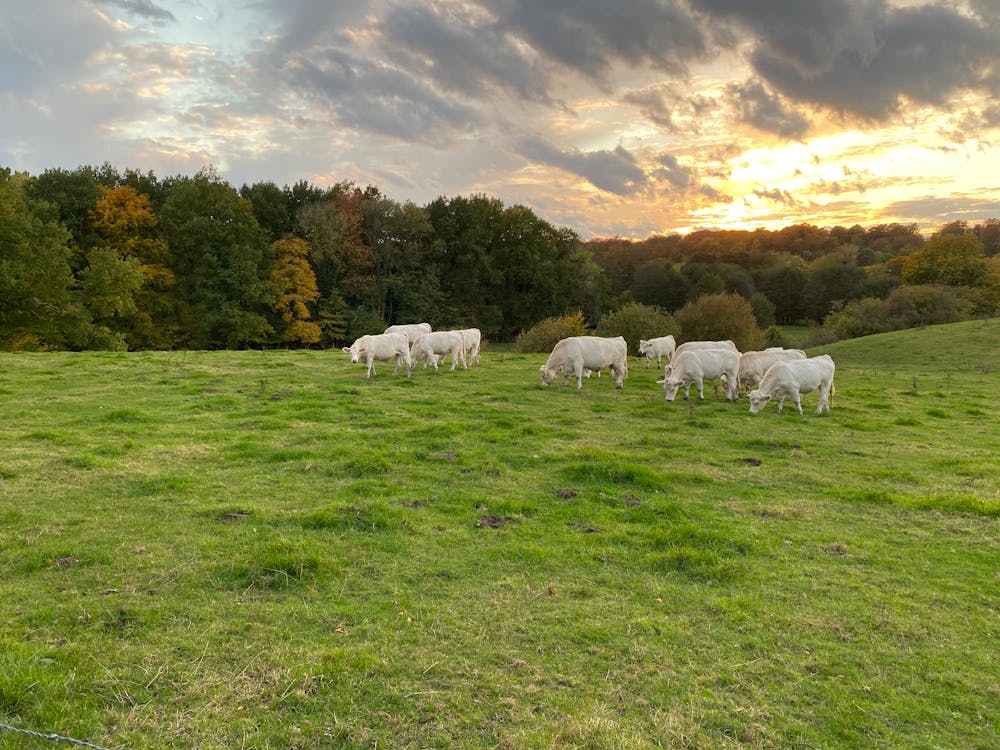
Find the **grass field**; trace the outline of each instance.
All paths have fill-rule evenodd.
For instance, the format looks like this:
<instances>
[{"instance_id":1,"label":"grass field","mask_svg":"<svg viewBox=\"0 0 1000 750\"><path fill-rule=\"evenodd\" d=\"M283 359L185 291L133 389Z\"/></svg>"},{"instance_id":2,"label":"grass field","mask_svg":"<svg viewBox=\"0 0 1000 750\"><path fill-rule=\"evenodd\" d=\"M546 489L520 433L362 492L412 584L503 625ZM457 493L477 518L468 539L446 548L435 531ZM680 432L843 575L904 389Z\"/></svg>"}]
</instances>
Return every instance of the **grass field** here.
<instances>
[{"instance_id":1,"label":"grass field","mask_svg":"<svg viewBox=\"0 0 1000 750\"><path fill-rule=\"evenodd\" d=\"M1000 382L1000 320L895 333L822 347L839 362L832 413L816 417L816 394L803 398L805 413L749 415L747 401L664 402L657 372L634 359L622 392L605 376L575 388L541 388L537 369L546 357L484 351L482 367L393 378L384 364L370 382L340 351L0 354L0 723L119 748L1000 748L1000 426L994 405ZM0 748L40 748L52 744L0 729Z\"/></svg>"}]
</instances>

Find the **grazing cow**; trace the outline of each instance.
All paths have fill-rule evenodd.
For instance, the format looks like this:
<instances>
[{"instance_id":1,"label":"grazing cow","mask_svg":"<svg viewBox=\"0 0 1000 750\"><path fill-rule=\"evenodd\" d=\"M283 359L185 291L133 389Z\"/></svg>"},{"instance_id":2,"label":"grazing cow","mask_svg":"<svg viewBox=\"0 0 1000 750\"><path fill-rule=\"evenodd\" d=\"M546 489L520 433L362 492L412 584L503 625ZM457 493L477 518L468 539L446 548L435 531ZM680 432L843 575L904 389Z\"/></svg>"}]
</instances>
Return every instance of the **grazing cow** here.
<instances>
[{"instance_id":1,"label":"grazing cow","mask_svg":"<svg viewBox=\"0 0 1000 750\"><path fill-rule=\"evenodd\" d=\"M801 350L795 349L770 348L763 351L752 351L742 353L740 357L739 378L739 384L741 392L750 390L757 386L765 373L772 365L780 361L786 361L806 358L806 354Z\"/></svg>"},{"instance_id":2,"label":"grazing cow","mask_svg":"<svg viewBox=\"0 0 1000 750\"><path fill-rule=\"evenodd\" d=\"M712 349L722 348L739 351L732 340L718 341L702 341L688 341L683 343L676 347L671 360L683 352L691 350Z\"/></svg>"},{"instance_id":3,"label":"grazing cow","mask_svg":"<svg viewBox=\"0 0 1000 750\"><path fill-rule=\"evenodd\" d=\"M728 400L738 400L738 377L740 354L733 348L716 348L714 349L692 349L675 354L670 363L665 368L663 380L656 382L664 386L666 401L673 401L679 389L685 387L685 401L689 398L690 387L693 383L697 388L699 398L704 400L704 380L711 380L724 377L726 381L726 396Z\"/></svg>"},{"instance_id":4,"label":"grazing cow","mask_svg":"<svg viewBox=\"0 0 1000 750\"><path fill-rule=\"evenodd\" d=\"M476 328L462 329L458 331L462 335L468 363L472 365L478 365L480 361L480 351L482 336L480 329Z\"/></svg>"},{"instance_id":5,"label":"grazing cow","mask_svg":"<svg viewBox=\"0 0 1000 750\"><path fill-rule=\"evenodd\" d=\"M582 388L582 380L585 370L598 372L609 367L616 376L615 385L620 389L627 374L627 345L623 337L605 338L590 336L577 336L563 339L556 344L544 365L540 367L541 378L543 386L549 386L560 373L564 376L564 386L570 374L576 377L578 391Z\"/></svg>"},{"instance_id":6,"label":"grazing cow","mask_svg":"<svg viewBox=\"0 0 1000 750\"><path fill-rule=\"evenodd\" d=\"M452 359L451 371L455 370L458 362L461 361L464 369L468 368L466 360L466 353L463 335L458 331L439 331L423 334L413 342L410 348L411 370L413 365L422 360L433 365L434 369L438 370L437 357L451 355Z\"/></svg>"},{"instance_id":7,"label":"grazing cow","mask_svg":"<svg viewBox=\"0 0 1000 750\"><path fill-rule=\"evenodd\" d=\"M673 334L647 340L640 339L638 351L640 355L645 355L647 359L646 365L647 369L655 358L658 366L661 364L661 359L665 357L668 363L675 352L676 344Z\"/></svg>"},{"instance_id":8,"label":"grazing cow","mask_svg":"<svg viewBox=\"0 0 1000 750\"><path fill-rule=\"evenodd\" d=\"M426 333L430 333L432 329L431 325L427 323L419 323L415 324L401 324L391 325L385 329L384 333L403 333L407 336L410 346L417 338Z\"/></svg>"},{"instance_id":9,"label":"grazing cow","mask_svg":"<svg viewBox=\"0 0 1000 750\"><path fill-rule=\"evenodd\" d=\"M801 394L819 390L819 404L815 413L829 412L829 401L834 389L835 363L828 354L810 358L778 362L771 366L764 375L757 388L750 393L750 412L757 415L773 397L778 401L777 412L781 414L784 401L789 398L795 403L799 414L803 413L801 405Z\"/></svg>"},{"instance_id":10,"label":"grazing cow","mask_svg":"<svg viewBox=\"0 0 1000 750\"><path fill-rule=\"evenodd\" d=\"M395 360L395 365L392 375L396 374L402 365L406 365L408 378L411 368L407 336L403 333L363 335L359 338L349 347L343 347L343 351L350 354L352 364L363 360L367 364L366 380L375 372L374 364L376 360L381 361Z\"/></svg>"}]
</instances>

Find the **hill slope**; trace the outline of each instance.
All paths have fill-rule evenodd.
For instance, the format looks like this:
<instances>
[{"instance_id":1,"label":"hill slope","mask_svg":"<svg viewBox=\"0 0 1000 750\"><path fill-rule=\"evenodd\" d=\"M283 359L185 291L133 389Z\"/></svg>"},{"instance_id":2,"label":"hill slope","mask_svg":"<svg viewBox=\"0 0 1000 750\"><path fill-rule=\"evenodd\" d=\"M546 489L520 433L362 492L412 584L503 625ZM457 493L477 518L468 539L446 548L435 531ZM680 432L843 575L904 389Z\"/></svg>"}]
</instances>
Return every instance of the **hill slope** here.
<instances>
[{"instance_id":1,"label":"hill slope","mask_svg":"<svg viewBox=\"0 0 1000 750\"><path fill-rule=\"evenodd\" d=\"M1000 368L1000 319L989 319L963 322L887 333L847 340L809 350L810 355L829 353L840 366L855 368L888 367L942 371L960 371L977 370L988 372Z\"/></svg>"}]
</instances>

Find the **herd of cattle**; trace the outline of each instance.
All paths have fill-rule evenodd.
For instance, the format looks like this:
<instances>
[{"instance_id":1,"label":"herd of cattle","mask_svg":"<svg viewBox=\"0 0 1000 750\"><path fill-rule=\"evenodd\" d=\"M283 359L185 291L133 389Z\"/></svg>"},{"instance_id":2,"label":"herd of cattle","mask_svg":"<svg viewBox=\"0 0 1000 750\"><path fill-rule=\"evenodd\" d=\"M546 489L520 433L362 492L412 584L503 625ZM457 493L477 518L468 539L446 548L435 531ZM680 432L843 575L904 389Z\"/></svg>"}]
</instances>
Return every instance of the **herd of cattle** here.
<instances>
[{"instance_id":1,"label":"herd of cattle","mask_svg":"<svg viewBox=\"0 0 1000 750\"><path fill-rule=\"evenodd\" d=\"M640 341L639 354L646 357L647 368L655 360L658 367L666 360L663 379L656 382L664 387L666 401L673 401L680 389L684 387L686 400L693 384L703 400L705 380L719 380L725 387L727 400L738 401L741 392L748 393L751 413L759 413L772 398L777 401L779 414L789 398L801 415L801 395L815 391L819 393L818 415L829 410L834 387L835 364L829 355L809 357L801 350L776 347L760 351L740 352L732 341L689 341L677 346L673 335ZM375 361L395 361L393 376L405 365L408 378L415 364L422 362L438 369L438 360L451 356L451 371L461 362L463 368L478 364L482 337L478 328L434 332L428 323L389 326L384 333L362 336L342 350L350 354L352 363L364 362L367 366L366 379L373 374ZM616 388L621 388L628 373L627 343L623 337L573 336L559 341L540 370L542 385L549 386L562 374L564 386L572 376L580 390L583 378L606 369L612 371Z\"/></svg>"}]
</instances>

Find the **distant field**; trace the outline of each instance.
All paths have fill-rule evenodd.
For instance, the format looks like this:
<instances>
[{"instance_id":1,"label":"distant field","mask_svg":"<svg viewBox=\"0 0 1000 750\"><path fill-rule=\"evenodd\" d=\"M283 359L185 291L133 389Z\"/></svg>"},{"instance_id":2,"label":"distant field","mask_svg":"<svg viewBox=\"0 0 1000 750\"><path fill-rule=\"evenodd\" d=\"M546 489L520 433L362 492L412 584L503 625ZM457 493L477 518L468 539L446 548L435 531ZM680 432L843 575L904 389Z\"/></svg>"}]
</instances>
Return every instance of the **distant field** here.
<instances>
[{"instance_id":1,"label":"distant field","mask_svg":"<svg viewBox=\"0 0 1000 750\"><path fill-rule=\"evenodd\" d=\"M832 413L815 417L816 394L803 398L805 413L749 415L747 401L664 402L660 373L634 358L622 392L607 378L584 380L584 388L540 388L538 368L546 356L486 350L481 368L392 378L384 364L369 382L341 351L2 354L0 363L0 722L119 748L1000 748L1000 565L1000 431L995 408L1000 376L1000 320L867 337L821 348L839 362ZM0 748L40 748L41 741L0 729Z\"/></svg>"}]
</instances>

